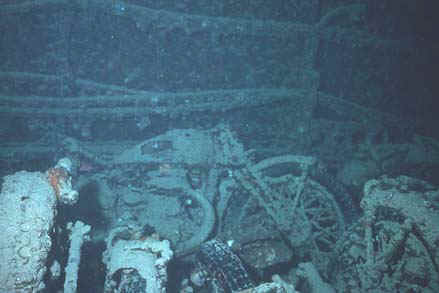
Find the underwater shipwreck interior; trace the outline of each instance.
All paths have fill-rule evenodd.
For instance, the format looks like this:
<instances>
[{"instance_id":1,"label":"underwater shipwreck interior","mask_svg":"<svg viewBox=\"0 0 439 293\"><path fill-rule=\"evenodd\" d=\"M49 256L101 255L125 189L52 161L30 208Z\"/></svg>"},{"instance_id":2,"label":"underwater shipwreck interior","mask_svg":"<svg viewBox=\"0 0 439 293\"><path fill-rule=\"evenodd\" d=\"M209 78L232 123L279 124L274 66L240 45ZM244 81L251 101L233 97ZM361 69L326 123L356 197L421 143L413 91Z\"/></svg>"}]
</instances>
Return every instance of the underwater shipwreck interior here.
<instances>
[{"instance_id":1,"label":"underwater shipwreck interior","mask_svg":"<svg viewBox=\"0 0 439 293\"><path fill-rule=\"evenodd\" d=\"M439 121L438 82L439 46L433 1L392 0L374 1L344 0L125 0L1 0L0 5L0 293L24 292L239 293L396 293L439 292Z\"/></svg>"}]
</instances>

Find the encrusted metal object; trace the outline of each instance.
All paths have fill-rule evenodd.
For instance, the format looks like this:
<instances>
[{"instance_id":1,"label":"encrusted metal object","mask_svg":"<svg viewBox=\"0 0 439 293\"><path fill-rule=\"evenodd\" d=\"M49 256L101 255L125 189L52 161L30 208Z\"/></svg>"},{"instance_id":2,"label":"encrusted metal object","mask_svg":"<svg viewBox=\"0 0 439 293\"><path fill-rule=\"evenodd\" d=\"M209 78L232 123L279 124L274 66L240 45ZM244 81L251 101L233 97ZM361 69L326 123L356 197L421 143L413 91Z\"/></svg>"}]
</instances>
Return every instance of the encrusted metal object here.
<instances>
[{"instance_id":1,"label":"encrusted metal object","mask_svg":"<svg viewBox=\"0 0 439 293\"><path fill-rule=\"evenodd\" d=\"M378 179L369 180L364 187L364 196L361 202L364 214L347 232L338 242L335 255L331 278L340 292L435 292L439 292L439 273L437 244L439 237L439 212L435 206L439 194L439 190L434 186L424 181L406 176L391 177L383 176ZM424 201L430 202L432 206L425 206Z\"/></svg>"},{"instance_id":2,"label":"encrusted metal object","mask_svg":"<svg viewBox=\"0 0 439 293\"><path fill-rule=\"evenodd\" d=\"M228 245L216 240L211 240L204 243L197 254L197 261L200 268L206 272L210 281L216 292L223 293L229 293L238 292L245 289L253 288L254 284L251 279L238 256L232 251Z\"/></svg>"},{"instance_id":3,"label":"encrusted metal object","mask_svg":"<svg viewBox=\"0 0 439 293\"><path fill-rule=\"evenodd\" d=\"M226 236L239 242L241 246L259 240L266 242L269 238L277 237L286 241L288 245L295 248L294 252L311 258L321 274L325 275L328 270L328 260L333 252L336 242L343 234L345 225L343 214L333 196L326 188L311 178L310 174L313 168L316 168L317 162L315 158L304 156L284 155L265 159L254 164L249 159L245 167L233 171L233 176L220 189L221 196L232 201L242 200L242 194L249 194L247 201L231 212L237 215L237 220L227 220L224 232ZM240 256L253 266L258 266L256 262L249 261L254 257L248 258L244 254ZM255 208L260 207L266 214L260 213L259 217L255 217ZM282 249L274 254L278 256L283 254ZM224 206L231 207L226 204L222 203L221 209L225 210ZM265 218L269 224L262 224ZM269 263L266 258L261 263ZM254 229L258 224L259 230ZM244 227L253 227L249 229Z\"/></svg>"}]
</instances>

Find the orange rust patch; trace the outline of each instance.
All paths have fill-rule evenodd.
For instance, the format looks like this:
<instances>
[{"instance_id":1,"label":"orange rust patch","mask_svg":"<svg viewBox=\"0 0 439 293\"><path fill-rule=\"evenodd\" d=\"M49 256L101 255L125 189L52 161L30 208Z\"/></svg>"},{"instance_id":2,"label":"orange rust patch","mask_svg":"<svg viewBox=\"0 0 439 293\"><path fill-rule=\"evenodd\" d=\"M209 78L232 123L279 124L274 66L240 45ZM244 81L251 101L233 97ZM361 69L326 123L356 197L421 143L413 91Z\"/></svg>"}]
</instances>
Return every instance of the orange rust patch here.
<instances>
[{"instance_id":1,"label":"orange rust patch","mask_svg":"<svg viewBox=\"0 0 439 293\"><path fill-rule=\"evenodd\" d=\"M66 181L68 177L68 175L67 171L63 168L58 167L60 168L50 168L47 173L47 178L55 193L57 199L59 200L60 198L60 183L62 180Z\"/></svg>"}]
</instances>

